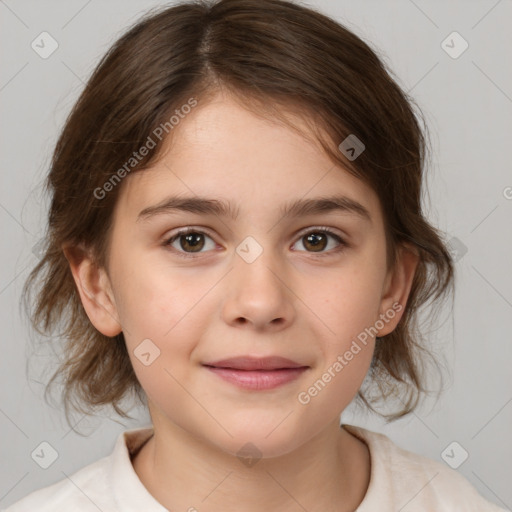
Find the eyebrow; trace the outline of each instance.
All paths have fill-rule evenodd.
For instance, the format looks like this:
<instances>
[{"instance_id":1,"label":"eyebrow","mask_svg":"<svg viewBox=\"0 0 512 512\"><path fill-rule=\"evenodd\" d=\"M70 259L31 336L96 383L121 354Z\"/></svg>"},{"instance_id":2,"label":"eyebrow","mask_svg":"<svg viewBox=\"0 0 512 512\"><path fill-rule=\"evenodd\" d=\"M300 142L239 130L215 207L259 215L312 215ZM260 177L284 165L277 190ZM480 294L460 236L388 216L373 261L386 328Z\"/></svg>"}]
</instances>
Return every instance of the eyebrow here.
<instances>
[{"instance_id":1,"label":"eyebrow","mask_svg":"<svg viewBox=\"0 0 512 512\"><path fill-rule=\"evenodd\" d=\"M144 220L160 215L182 211L197 214L215 215L221 217L228 217L235 221L239 214L240 209L232 204L223 200L213 199L198 196L194 197L188 197L172 196L155 205L145 208L138 214L137 221ZM280 208L279 213L282 218L298 217L302 216L333 212L341 212L355 215L371 223L372 219L369 211L364 205L344 195L338 196L321 197L309 199L299 199L285 204Z\"/></svg>"}]
</instances>

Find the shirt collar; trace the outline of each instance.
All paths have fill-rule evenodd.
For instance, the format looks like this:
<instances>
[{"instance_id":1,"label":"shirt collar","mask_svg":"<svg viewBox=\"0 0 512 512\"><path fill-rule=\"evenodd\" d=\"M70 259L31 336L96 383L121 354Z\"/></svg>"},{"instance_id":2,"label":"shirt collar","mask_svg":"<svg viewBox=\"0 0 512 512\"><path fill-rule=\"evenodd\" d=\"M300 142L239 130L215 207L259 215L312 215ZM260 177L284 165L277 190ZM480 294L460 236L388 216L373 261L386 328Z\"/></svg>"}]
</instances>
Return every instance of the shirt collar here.
<instances>
[{"instance_id":1,"label":"shirt collar","mask_svg":"<svg viewBox=\"0 0 512 512\"><path fill-rule=\"evenodd\" d=\"M112 454L109 475L114 498L119 507L120 512L138 512L142 510L149 512L169 512L149 492L142 483L134 469L131 460L131 454L135 454L154 433L152 425L122 432L118 437ZM342 428L365 443L369 448L371 468L370 480L368 488L364 498L356 512L372 512L380 508L386 510L387 503L391 498L389 494L392 488L391 483L387 481L388 477L383 458L378 456L379 451L378 444L381 450L383 444L380 438L384 436L353 425L343 424Z\"/></svg>"},{"instance_id":2,"label":"shirt collar","mask_svg":"<svg viewBox=\"0 0 512 512\"><path fill-rule=\"evenodd\" d=\"M391 459L390 455L387 450L388 446L387 439L383 434L376 433L363 428L343 423L342 427L351 434L359 439L368 446L370 457L370 481L365 496L355 512L373 512L376 510L393 510L394 505L393 487L389 470L386 466Z\"/></svg>"},{"instance_id":3,"label":"shirt collar","mask_svg":"<svg viewBox=\"0 0 512 512\"><path fill-rule=\"evenodd\" d=\"M162 506L149 492L140 480L133 467L130 456L138 451L142 446L153 434L153 429L151 425L146 427L128 430L121 433L118 437L111 458L111 462L109 474L111 490L120 512L138 512L143 509L146 512L167 512L167 509Z\"/></svg>"}]
</instances>

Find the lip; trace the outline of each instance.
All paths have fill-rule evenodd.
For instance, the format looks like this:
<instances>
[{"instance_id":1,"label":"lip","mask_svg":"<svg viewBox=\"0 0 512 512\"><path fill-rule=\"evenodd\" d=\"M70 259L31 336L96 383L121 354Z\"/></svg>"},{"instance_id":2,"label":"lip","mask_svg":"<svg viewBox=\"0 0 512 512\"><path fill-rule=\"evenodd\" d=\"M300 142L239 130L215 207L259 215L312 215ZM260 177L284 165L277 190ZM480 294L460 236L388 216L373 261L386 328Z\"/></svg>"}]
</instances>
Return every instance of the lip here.
<instances>
[{"instance_id":1,"label":"lip","mask_svg":"<svg viewBox=\"0 0 512 512\"><path fill-rule=\"evenodd\" d=\"M253 390L266 390L273 389L291 382L296 379L306 371L309 367L288 359L277 356L258 358L247 356L242 356L203 364L207 369L224 380L244 389Z\"/></svg>"},{"instance_id":2,"label":"lip","mask_svg":"<svg viewBox=\"0 0 512 512\"><path fill-rule=\"evenodd\" d=\"M205 365L220 368L227 368L239 370L271 370L306 367L304 365L289 359L278 356L259 357L247 356L239 356L212 362L202 363Z\"/></svg>"}]
</instances>

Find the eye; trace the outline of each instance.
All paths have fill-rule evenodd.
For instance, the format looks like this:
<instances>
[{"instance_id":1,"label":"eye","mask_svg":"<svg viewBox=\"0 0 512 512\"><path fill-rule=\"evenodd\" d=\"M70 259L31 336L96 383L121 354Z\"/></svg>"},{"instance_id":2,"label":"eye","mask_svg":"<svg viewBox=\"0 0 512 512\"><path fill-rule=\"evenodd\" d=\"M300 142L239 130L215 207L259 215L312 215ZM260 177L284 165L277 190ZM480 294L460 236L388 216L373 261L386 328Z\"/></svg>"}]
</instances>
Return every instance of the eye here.
<instances>
[{"instance_id":1,"label":"eye","mask_svg":"<svg viewBox=\"0 0 512 512\"><path fill-rule=\"evenodd\" d=\"M216 244L208 234L198 229L192 228L186 228L179 231L163 243L163 247L171 247L175 253L181 257L188 258L195 258L200 256L204 248L208 249L205 238L211 241L209 249L215 249ZM296 243L302 242L303 246L307 248L305 252L316 253L315 257L329 256L342 250L349 245L339 236L327 228L321 227L316 228L309 228L309 231L303 233L303 234ZM325 250L329 245L329 238L333 239L338 243L338 247L325 252Z\"/></svg>"},{"instance_id":2,"label":"eye","mask_svg":"<svg viewBox=\"0 0 512 512\"><path fill-rule=\"evenodd\" d=\"M307 252L320 253L314 256L329 256L333 252L337 253L349 245L337 234L327 228L321 227L317 228L314 228L303 234L296 243L301 242L304 247L311 249L306 251ZM338 247L333 250L325 251L329 244L329 238L333 239L338 243Z\"/></svg>"},{"instance_id":3,"label":"eye","mask_svg":"<svg viewBox=\"0 0 512 512\"><path fill-rule=\"evenodd\" d=\"M166 247L171 246L176 251L179 256L191 258L198 257L193 254L196 253L200 253L203 248L207 245L205 242L204 237L211 239L212 243L211 249L215 248L215 243L210 236L208 236L205 232L192 228L188 228L179 231L170 238L165 241L163 245ZM179 247L173 246L176 241Z\"/></svg>"}]
</instances>

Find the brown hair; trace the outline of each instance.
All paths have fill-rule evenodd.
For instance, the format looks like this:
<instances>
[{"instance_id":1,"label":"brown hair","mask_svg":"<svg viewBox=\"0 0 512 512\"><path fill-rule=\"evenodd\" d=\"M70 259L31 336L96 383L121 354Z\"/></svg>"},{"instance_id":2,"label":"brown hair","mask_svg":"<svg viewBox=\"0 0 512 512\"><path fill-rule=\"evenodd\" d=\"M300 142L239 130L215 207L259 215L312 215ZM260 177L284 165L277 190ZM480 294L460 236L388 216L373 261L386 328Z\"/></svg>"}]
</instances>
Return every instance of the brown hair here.
<instances>
[{"instance_id":1,"label":"brown hair","mask_svg":"<svg viewBox=\"0 0 512 512\"><path fill-rule=\"evenodd\" d=\"M127 173L126 163L156 129L168 123L171 114L194 98L202 105L222 88L254 113L279 120L296 129L284 112L296 113L305 120L331 159L368 184L379 196L386 228L388 269L396 262L397 245L410 243L421 255L404 314L394 331L377 341L373 361L364 385L357 397L372 410L394 394L401 402L397 411L382 415L391 420L411 412L417 405L425 382L424 362L433 355L425 348L417 320L419 308L429 302L437 305L453 281L453 262L439 232L424 219L421 206L423 174L427 155L427 130L417 122L422 117L413 100L401 89L379 57L361 38L326 16L307 7L283 0L225 0L186 2L147 13L114 44L99 63L70 114L56 144L44 190L52 195L43 256L27 279L22 295L33 326L40 334L49 335L62 324L63 360L47 385L46 392L58 376L63 377L66 418L70 404L76 410L87 414L97 406L111 404L119 415L129 417L119 404L128 392L134 392L144 404L145 395L132 368L122 333L111 339L97 331L87 317L62 248L68 245L88 247L99 265L108 269L109 239L113 209L124 184L112 181ZM337 147L351 133L365 144L365 151L351 162ZM163 143L159 139L153 149L137 161L136 173L158 161Z\"/></svg>"}]
</instances>

